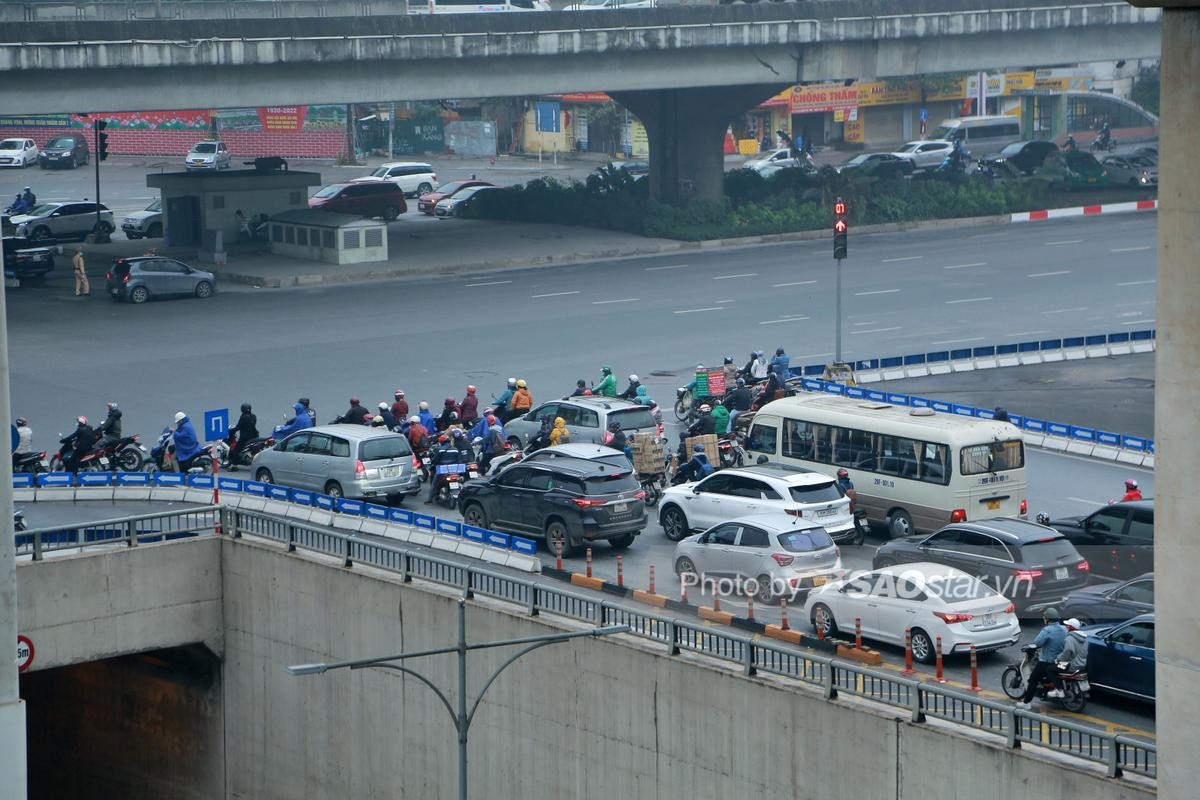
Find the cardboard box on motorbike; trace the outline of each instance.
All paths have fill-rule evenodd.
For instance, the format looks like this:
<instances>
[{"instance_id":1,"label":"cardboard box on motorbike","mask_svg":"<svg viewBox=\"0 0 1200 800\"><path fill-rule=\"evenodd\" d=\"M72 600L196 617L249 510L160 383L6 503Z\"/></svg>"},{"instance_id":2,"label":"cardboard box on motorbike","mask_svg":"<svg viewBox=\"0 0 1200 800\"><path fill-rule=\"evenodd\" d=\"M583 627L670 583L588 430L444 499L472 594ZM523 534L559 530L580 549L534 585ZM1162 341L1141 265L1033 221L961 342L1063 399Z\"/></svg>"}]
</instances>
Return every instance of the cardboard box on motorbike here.
<instances>
[{"instance_id":1,"label":"cardboard box on motorbike","mask_svg":"<svg viewBox=\"0 0 1200 800\"><path fill-rule=\"evenodd\" d=\"M720 466L720 460L718 448L718 437L714 434L705 434L702 435L685 438L685 451L688 458L690 459L696 444L700 444L704 446L705 453L709 464L716 468Z\"/></svg>"},{"instance_id":2,"label":"cardboard box on motorbike","mask_svg":"<svg viewBox=\"0 0 1200 800\"><path fill-rule=\"evenodd\" d=\"M636 472L640 474L661 474L665 469L665 445L663 441L654 436L646 434L637 434L630 439L630 445L633 456L633 464Z\"/></svg>"}]
</instances>

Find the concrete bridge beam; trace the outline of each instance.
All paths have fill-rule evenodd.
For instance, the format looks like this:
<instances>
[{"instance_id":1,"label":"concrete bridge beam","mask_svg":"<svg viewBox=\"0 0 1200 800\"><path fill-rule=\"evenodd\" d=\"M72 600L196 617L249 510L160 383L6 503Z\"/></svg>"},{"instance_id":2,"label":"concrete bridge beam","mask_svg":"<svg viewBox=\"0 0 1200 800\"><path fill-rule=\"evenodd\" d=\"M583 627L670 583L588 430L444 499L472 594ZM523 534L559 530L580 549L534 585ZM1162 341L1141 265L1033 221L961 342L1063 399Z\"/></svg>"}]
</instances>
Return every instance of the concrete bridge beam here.
<instances>
[{"instance_id":1,"label":"concrete bridge beam","mask_svg":"<svg viewBox=\"0 0 1200 800\"><path fill-rule=\"evenodd\" d=\"M723 195L723 178L724 172L723 141L731 120L786 88L788 83L722 87L615 92L610 95L637 116L646 127L649 142L650 194L655 200L682 205L693 198L720 199Z\"/></svg>"}]
</instances>

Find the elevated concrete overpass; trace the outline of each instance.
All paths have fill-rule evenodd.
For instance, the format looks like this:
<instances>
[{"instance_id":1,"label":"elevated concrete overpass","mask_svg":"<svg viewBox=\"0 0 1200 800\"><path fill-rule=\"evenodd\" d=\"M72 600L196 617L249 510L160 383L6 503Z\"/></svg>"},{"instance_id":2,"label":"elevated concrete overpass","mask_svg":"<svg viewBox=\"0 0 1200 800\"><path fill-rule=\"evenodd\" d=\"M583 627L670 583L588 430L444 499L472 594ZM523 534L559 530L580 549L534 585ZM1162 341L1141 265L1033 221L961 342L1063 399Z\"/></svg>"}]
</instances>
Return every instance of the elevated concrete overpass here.
<instances>
[{"instance_id":1,"label":"elevated concrete overpass","mask_svg":"<svg viewBox=\"0 0 1200 800\"><path fill-rule=\"evenodd\" d=\"M350 16L345 3L294 3L292 17L279 17L279 4L241 3L235 19L189 18L188 3L163 2L163 19L144 19L150 4L126 4L129 18L114 22L113 16L0 24L0 74L23 76L2 82L0 104L15 113L174 109L363 101L528 95L594 90L608 92L640 116L650 134L651 193L665 200L720 196L722 170L719 147L729 119L787 86L801 82L933 74L1029 65L1157 56L1161 12L1120 3L1035 5L1028 0L927 0L904 9L883 0L816 0L804 3L657 8L581 14L569 12L419 16L380 13L380 4L362 4L363 12ZM276 16L246 18L259 5Z\"/></svg>"}]
</instances>

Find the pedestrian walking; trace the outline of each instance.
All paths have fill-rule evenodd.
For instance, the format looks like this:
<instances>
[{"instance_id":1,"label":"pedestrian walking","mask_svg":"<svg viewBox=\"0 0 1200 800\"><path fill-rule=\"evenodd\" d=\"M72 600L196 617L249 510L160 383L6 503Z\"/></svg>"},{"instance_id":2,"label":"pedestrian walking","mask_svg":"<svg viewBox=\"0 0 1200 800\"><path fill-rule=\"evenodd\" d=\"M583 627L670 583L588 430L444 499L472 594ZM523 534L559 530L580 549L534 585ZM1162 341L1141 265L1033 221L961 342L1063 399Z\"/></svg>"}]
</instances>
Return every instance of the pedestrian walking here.
<instances>
[{"instance_id":1,"label":"pedestrian walking","mask_svg":"<svg viewBox=\"0 0 1200 800\"><path fill-rule=\"evenodd\" d=\"M72 259L75 281L75 296L85 295L90 296L90 288L86 272L82 246L77 246L75 253Z\"/></svg>"}]
</instances>

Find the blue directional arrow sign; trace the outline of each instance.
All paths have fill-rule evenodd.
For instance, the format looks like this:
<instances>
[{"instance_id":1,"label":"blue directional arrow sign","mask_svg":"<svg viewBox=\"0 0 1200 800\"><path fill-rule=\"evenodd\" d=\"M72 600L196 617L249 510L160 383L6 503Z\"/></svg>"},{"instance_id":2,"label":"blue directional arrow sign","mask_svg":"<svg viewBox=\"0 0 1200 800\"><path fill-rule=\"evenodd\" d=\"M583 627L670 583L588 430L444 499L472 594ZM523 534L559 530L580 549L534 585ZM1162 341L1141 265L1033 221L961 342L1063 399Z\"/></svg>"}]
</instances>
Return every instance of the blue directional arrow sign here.
<instances>
[{"instance_id":1,"label":"blue directional arrow sign","mask_svg":"<svg viewBox=\"0 0 1200 800\"><path fill-rule=\"evenodd\" d=\"M204 436L206 443L226 438L229 432L229 413L227 408L204 411Z\"/></svg>"}]
</instances>

